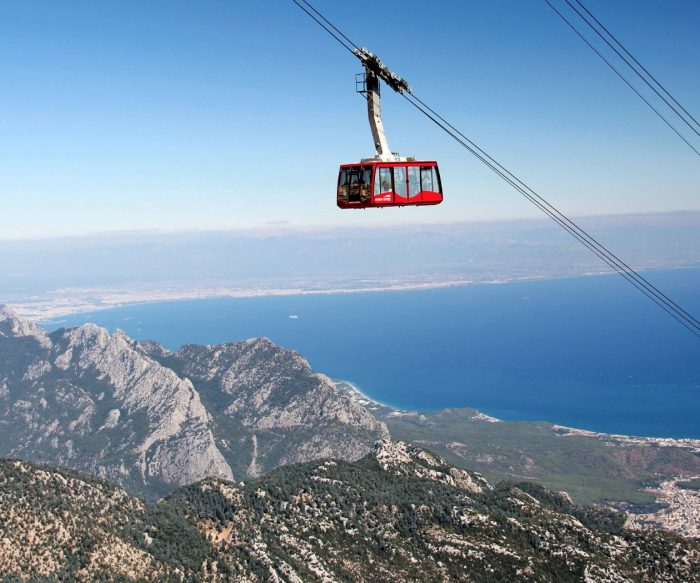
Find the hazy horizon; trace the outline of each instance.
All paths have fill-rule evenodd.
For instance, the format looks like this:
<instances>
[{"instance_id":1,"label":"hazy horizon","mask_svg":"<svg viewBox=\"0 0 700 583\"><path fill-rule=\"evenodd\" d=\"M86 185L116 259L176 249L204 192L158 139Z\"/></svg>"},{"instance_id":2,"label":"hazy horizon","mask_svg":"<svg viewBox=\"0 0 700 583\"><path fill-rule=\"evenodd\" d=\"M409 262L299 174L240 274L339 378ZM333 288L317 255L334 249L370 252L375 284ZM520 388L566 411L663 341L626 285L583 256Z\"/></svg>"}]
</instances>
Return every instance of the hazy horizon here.
<instances>
[{"instance_id":1,"label":"hazy horizon","mask_svg":"<svg viewBox=\"0 0 700 583\"><path fill-rule=\"evenodd\" d=\"M147 235L175 236L180 235L203 234L266 235L308 233L328 231L360 229L365 230L384 230L444 226L477 225L489 225L552 224L551 219L543 215L518 218L462 219L404 223L388 222L374 224L370 222L351 225L295 224L284 221L272 221L259 226L232 228L158 228L101 230L77 232L68 234L36 234L16 237L0 234L0 244L65 240ZM685 220L696 215L700 218L700 209L680 209L676 210L633 212L597 213L574 215L569 217L572 221L591 220L607 220L662 217L678 216Z\"/></svg>"},{"instance_id":2,"label":"hazy horizon","mask_svg":"<svg viewBox=\"0 0 700 583\"><path fill-rule=\"evenodd\" d=\"M300 229L273 227L266 230L161 232L126 232L34 240L0 241L0 302L19 306L25 315L39 316L90 310L130 302L202 297L395 289L437 287L519 279L552 278L608 273L608 267L549 219L532 219L515 221L466 222L357 228L335 227ZM700 212L615 215L580 218L577 222L639 271L700 265Z\"/></svg>"}]
</instances>

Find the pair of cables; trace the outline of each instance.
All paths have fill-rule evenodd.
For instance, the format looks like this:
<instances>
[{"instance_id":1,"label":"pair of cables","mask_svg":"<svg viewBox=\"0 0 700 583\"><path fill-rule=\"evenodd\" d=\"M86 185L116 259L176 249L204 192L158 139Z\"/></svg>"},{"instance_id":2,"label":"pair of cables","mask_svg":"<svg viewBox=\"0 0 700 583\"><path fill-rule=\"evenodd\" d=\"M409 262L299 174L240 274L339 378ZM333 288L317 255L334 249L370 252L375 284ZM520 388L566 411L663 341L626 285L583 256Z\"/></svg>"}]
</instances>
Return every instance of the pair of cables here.
<instances>
[{"instance_id":1,"label":"pair of cables","mask_svg":"<svg viewBox=\"0 0 700 583\"><path fill-rule=\"evenodd\" d=\"M399 94L438 127L541 211L657 305L700 339L700 321L665 294L596 239L501 164L432 108L410 91L404 91ZM356 56L359 47L306 0L291 0L298 6L347 50Z\"/></svg>"},{"instance_id":2,"label":"pair of cables","mask_svg":"<svg viewBox=\"0 0 700 583\"><path fill-rule=\"evenodd\" d=\"M670 92L618 39L580 0L563 0L571 17L567 17L564 12L555 6L555 0L543 0L551 9L668 127L700 158L700 123ZM583 30L589 29L609 48L604 50L613 51L607 58L575 23L584 24ZM647 96L633 83L634 78L640 80L647 91ZM689 140L677 126L681 121L681 127L691 136ZM612 62L616 55L618 65ZM623 66L627 74L622 72Z\"/></svg>"}]
</instances>

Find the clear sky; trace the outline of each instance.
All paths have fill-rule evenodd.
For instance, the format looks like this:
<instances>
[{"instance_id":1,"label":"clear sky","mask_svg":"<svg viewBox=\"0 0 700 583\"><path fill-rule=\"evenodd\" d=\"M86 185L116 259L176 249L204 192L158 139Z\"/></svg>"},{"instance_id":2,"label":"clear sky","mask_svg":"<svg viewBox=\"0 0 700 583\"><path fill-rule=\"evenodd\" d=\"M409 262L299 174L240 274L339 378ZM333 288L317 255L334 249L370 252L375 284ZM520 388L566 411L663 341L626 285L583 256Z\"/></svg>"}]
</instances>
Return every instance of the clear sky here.
<instances>
[{"instance_id":1,"label":"clear sky","mask_svg":"<svg viewBox=\"0 0 700 583\"><path fill-rule=\"evenodd\" d=\"M354 93L354 74L361 70L358 62L288 0L247 1L107 0L3 0L0 4L0 238L139 229L237 229L279 224L320 226L502 219L539 216L535 209L389 90L383 92L383 109L390 145L401 154L439 160L447 200L434 208L341 211L334 205L337 165L374 154L363 99ZM316 0L315 5L361 46L367 46L414 86L415 93L566 213L574 215L700 209L700 160L560 21L542 0L385 0ZM587 5L697 118L700 113L700 3L696 0L587 0Z\"/></svg>"}]
</instances>

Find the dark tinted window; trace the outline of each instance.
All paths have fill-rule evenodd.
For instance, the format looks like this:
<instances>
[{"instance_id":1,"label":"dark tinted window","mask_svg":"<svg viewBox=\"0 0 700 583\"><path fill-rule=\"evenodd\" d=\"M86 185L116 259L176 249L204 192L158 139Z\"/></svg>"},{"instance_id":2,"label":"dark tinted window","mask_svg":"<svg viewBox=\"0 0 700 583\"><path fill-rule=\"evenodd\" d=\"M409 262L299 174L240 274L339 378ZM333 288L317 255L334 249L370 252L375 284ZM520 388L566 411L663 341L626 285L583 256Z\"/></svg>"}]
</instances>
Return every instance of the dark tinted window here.
<instances>
[{"instance_id":1,"label":"dark tinted window","mask_svg":"<svg viewBox=\"0 0 700 583\"><path fill-rule=\"evenodd\" d=\"M337 194L340 199L347 200L348 194L348 173L347 169L343 169L340 171L337 192Z\"/></svg>"}]
</instances>

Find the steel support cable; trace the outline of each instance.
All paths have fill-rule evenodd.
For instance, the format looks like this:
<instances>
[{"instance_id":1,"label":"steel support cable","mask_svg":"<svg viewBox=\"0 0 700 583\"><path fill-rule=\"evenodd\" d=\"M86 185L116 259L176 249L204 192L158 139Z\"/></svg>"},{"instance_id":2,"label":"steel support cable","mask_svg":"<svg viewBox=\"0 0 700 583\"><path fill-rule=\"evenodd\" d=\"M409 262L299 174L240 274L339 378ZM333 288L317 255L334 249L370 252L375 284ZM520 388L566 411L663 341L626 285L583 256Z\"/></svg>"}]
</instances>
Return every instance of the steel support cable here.
<instances>
[{"instance_id":1,"label":"steel support cable","mask_svg":"<svg viewBox=\"0 0 700 583\"><path fill-rule=\"evenodd\" d=\"M605 63L651 110L690 148L692 149L694 153L700 157L700 151L694 147L672 123L666 119L660 111L656 108L638 91L603 54L595 48L592 44L549 0L544 0L547 5L574 31L576 35L584 41Z\"/></svg>"},{"instance_id":2,"label":"steel support cable","mask_svg":"<svg viewBox=\"0 0 700 583\"><path fill-rule=\"evenodd\" d=\"M628 266L562 213L481 149L468 138L413 94L400 93L406 100L510 185L615 271L621 275L635 287L700 339L700 322L664 294L639 274ZM344 42L316 17L306 9L296 0L291 0L298 6L347 50L354 53ZM301 0L351 45L357 48L341 31L305 0Z\"/></svg>"},{"instance_id":3,"label":"steel support cable","mask_svg":"<svg viewBox=\"0 0 700 583\"><path fill-rule=\"evenodd\" d=\"M613 34L600 22L580 0L575 0L577 3L600 27L641 69L688 117L700 128L700 122L674 98L672 94L667 90L661 82L657 80L651 72L647 70Z\"/></svg>"},{"instance_id":4,"label":"steel support cable","mask_svg":"<svg viewBox=\"0 0 700 583\"><path fill-rule=\"evenodd\" d=\"M570 0L564 0L570 7L619 57L673 112L700 138L700 133L696 127L687 120L665 96L661 94L657 88L643 75L640 72L593 24Z\"/></svg>"},{"instance_id":5,"label":"steel support cable","mask_svg":"<svg viewBox=\"0 0 700 583\"><path fill-rule=\"evenodd\" d=\"M575 223L487 153L414 94L411 94L409 101L414 100L441 122L439 126L454 138L453 132L460 138L460 143L465 142L469 145L469 149L473 154L475 149L481 156L490 162L489 167L494 171L494 166L502 173L507 175L521 193L525 194L523 190L527 191L529 201L534 198L556 215L566 224L566 230L573 230L612 261L615 265L614 270L627 272L633 278L652 293L661 301L691 323L695 327L700 329L700 322L618 257L610 250ZM450 129L449 133L442 123Z\"/></svg>"},{"instance_id":6,"label":"steel support cable","mask_svg":"<svg viewBox=\"0 0 700 583\"><path fill-rule=\"evenodd\" d=\"M651 300L696 336L700 339L700 326L696 320L666 296L660 292L651 284L633 270L620 267L610 255L603 251L603 246L597 246L589 236L563 215L551 209L546 201L540 202L539 197L531 195L525 187L518 184L517 178L511 176L508 171L499 169L499 164L483 153L477 148L472 147L471 142L460 137L459 133L450 129L415 101L404 95L405 99L451 137L544 213L605 263L614 271L619 274Z\"/></svg>"},{"instance_id":7,"label":"steel support cable","mask_svg":"<svg viewBox=\"0 0 700 583\"><path fill-rule=\"evenodd\" d=\"M297 0L291 0L302 10L318 24L328 32L334 39L346 49L354 55L354 51L355 45L350 42L353 48L351 48L347 45L345 41L340 38L320 20L306 8ZM302 2L312 8L314 12L320 15L309 3L304 0ZM329 22L324 18L322 17L324 21ZM332 27L337 30L334 26Z\"/></svg>"},{"instance_id":8,"label":"steel support cable","mask_svg":"<svg viewBox=\"0 0 700 583\"><path fill-rule=\"evenodd\" d=\"M356 49L359 49L359 46L350 39L339 29L329 20L326 18L307 1L305 0L300 0L308 7L334 30L348 43ZM298 6L299 2L297 0L293 0Z\"/></svg>"}]
</instances>

